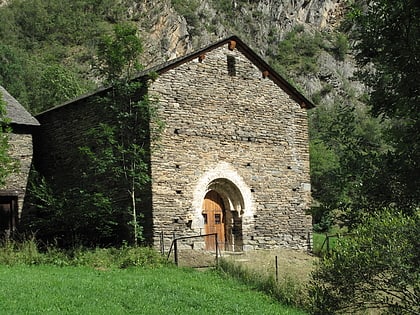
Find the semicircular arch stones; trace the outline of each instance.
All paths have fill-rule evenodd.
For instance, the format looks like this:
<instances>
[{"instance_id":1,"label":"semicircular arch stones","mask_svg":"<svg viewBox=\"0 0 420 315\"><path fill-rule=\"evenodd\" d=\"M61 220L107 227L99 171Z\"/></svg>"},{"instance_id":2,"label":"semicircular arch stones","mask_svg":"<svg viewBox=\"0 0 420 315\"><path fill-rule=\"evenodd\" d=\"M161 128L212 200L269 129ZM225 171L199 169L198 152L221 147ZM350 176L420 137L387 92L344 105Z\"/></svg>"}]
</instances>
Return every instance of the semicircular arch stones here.
<instances>
[{"instance_id":1,"label":"semicircular arch stones","mask_svg":"<svg viewBox=\"0 0 420 315\"><path fill-rule=\"evenodd\" d=\"M254 214L254 204L250 188L230 163L222 162L214 166L201 177L198 182L195 189L193 199L193 208L195 212L194 214L193 227L202 228L204 224L202 213L202 204L206 195L210 190L214 190L220 195L227 210L234 211L240 216L242 217L242 221L245 225Z\"/></svg>"}]
</instances>

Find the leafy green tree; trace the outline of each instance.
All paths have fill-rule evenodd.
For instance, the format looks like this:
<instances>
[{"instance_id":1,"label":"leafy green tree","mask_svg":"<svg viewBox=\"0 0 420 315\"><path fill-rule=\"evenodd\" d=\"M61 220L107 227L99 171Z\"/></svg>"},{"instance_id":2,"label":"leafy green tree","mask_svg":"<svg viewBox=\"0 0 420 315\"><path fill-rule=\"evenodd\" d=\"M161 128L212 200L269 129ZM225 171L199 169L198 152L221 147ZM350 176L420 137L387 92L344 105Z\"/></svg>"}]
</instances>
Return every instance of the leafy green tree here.
<instances>
[{"instance_id":1,"label":"leafy green tree","mask_svg":"<svg viewBox=\"0 0 420 315\"><path fill-rule=\"evenodd\" d=\"M22 217L20 228L21 232L35 233L37 239L42 241L45 244L52 244L64 248L73 248L77 246L83 246L94 247L100 245L117 245L119 240L118 235L118 211L110 202L109 198L100 193L89 191L79 187L74 187L64 190L57 189L52 181L48 181L35 171L31 171L29 182L29 192L27 202L31 207Z\"/></svg>"},{"instance_id":2,"label":"leafy green tree","mask_svg":"<svg viewBox=\"0 0 420 315\"><path fill-rule=\"evenodd\" d=\"M30 56L23 50L12 45L0 43L0 85L6 88L8 92L12 94L16 98L27 108L31 97L30 87L39 75L30 60Z\"/></svg>"},{"instance_id":3,"label":"leafy green tree","mask_svg":"<svg viewBox=\"0 0 420 315\"><path fill-rule=\"evenodd\" d=\"M100 179L92 188L98 193L110 196L110 202L115 205L115 196L127 194L130 201L129 205L123 206L122 212L130 213L131 218L130 223L133 227L132 238L132 243L136 245L141 237L142 231L139 221L139 205L141 192L150 179L149 172L150 137L155 137L159 132L151 132L149 126L151 121L158 122L155 109L157 103L147 95L147 82L140 82L132 78L133 74L141 68L138 62L139 55L142 51L142 44L136 33L136 28L129 24L115 25L113 36L104 36L99 45L98 56L98 72L111 86L107 96L98 100L104 106L104 110L110 118L89 131L90 138L95 140L89 145L81 148L88 161L87 174L94 174ZM114 193L107 194L110 188L110 183L115 183Z\"/></svg>"},{"instance_id":4,"label":"leafy green tree","mask_svg":"<svg viewBox=\"0 0 420 315\"><path fill-rule=\"evenodd\" d=\"M356 6L351 13L356 24L351 38L356 44L357 59L362 67L359 77L363 80L369 89L367 111L361 112L350 103L357 103L350 98L324 112L322 104L311 114L311 146L311 161L314 196L318 202L312 211L321 219L324 213L328 216L333 210L338 209L343 213L344 223L353 226L361 222L367 214L389 206L397 207L407 213L413 213L419 206L420 185L419 181L420 175L418 161L420 161L419 138L419 114L416 108L419 104L419 86L414 78L420 70L419 52L420 25L419 20L419 6L413 1L397 1L380 0L376 1L358 1L367 5L364 9ZM325 168L326 163L318 164L320 158L324 159L333 158L329 168Z\"/></svg>"},{"instance_id":5,"label":"leafy green tree","mask_svg":"<svg viewBox=\"0 0 420 315\"><path fill-rule=\"evenodd\" d=\"M418 130L420 130L420 115L418 109L420 102L420 86L417 79L420 69L420 6L417 0L377 0L367 2L366 10L357 7L351 12L356 24L353 35L356 40L357 59L362 67L361 77L370 89L370 102L374 113L390 120L390 125L387 129L387 142L393 148L379 161L378 170L373 176L368 189L373 192L370 196L371 203L381 206L396 205L409 213L413 212L419 207L420 185L420 173L419 169L420 153L420 138Z\"/></svg>"},{"instance_id":6,"label":"leafy green tree","mask_svg":"<svg viewBox=\"0 0 420 315\"><path fill-rule=\"evenodd\" d=\"M370 193L366 189L373 174L377 171L376 167L377 159L387 148L382 138L382 128L379 120L370 116L366 109L355 107L350 101L342 100L342 103L331 106L320 105L310 113L310 147L311 179L313 187L313 195L315 202L311 210L314 217L315 230L327 231L332 223L338 220L341 224L351 227L359 222L366 213L374 211L366 197Z\"/></svg>"},{"instance_id":7,"label":"leafy green tree","mask_svg":"<svg viewBox=\"0 0 420 315\"><path fill-rule=\"evenodd\" d=\"M367 4L366 8L355 8L352 12L356 25L353 35L356 39L357 59L363 67L360 75L370 89L370 102L373 112L385 121L385 139L388 150L372 155L362 178L363 189L359 190L360 195L355 205L348 214L352 221L358 223L353 236L339 242L333 254L322 261L313 276L312 293L314 300L314 314L352 313L372 308L391 314L420 314L420 245L418 237L420 233L419 190L419 114L417 108L419 104L419 86L415 79L420 69L420 44L420 7L418 1L410 0L359 1Z\"/></svg>"},{"instance_id":8,"label":"leafy green tree","mask_svg":"<svg viewBox=\"0 0 420 315\"><path fill-rule=\"evenodd\" d=\"M95 83L89 73L92 54L91 48L100 36L109 29L109 25L120 20L125 16L122 3L109 0L77 0L66 3L53 0L12 0L6 5L0 7L0 69L0 84L5 87L32 113L36 113L57 105L69 99L94 88Z\"/></svg>"},{"instance_id":9,"label":"leafy green tree","mask_svg":"<svg viewBox=\"0 0 420 315\"><path fill-rule=\"evenodd\" d=\"M31 111L38 113L58 105L64 102L82 94L87 91L86 89L87 83L83 84L77 74L66 68L58 64L52 64L44 66L36 83L35 81L37 93L33 95L31 106Z\"/></svg>"},{"instance_id":10,"label":"leafy green tree","mask_svg":"<svg viewBox=\"0 0 420 315\"><path fill-rule=\"evenodd\" d=\"M407 216L398 211L390 210L385 210L372 216L356 229L351 237L339 239L336 247L331 256L320 261L317 269L314 273L311 285L311 294L314 301L313 313L324 315L342 313L353 313L370 309L376 309L386 313L395 314L420 314L420 242L418 236L420 232L420 212L418 211L412 216Z\"/></svg>"},{"instance_id":11,"label":"leafy green tree","mask_svg":"<svg viewBox=\"0 0 420 315\"><path fill-rule=\"evenodd\" d=\"M108 84L127 83L132 79L133 74L141 69L141 65L138 58L143 51L142 41L137 37L137 30L134 25L127 23L123 24L119 24L114 27L114 35L103 35L98 45L98 60L96 70L97 68L98 73Z\"/></svg>"}]
</instances>

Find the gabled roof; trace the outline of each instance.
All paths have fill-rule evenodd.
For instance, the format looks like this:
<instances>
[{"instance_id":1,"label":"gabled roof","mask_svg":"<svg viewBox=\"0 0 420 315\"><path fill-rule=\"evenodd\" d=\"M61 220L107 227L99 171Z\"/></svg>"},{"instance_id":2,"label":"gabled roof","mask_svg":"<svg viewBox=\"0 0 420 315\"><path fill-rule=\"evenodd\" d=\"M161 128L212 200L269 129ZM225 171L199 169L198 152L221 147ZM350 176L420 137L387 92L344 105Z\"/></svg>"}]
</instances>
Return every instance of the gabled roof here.
<instances>
[{"instance_id":1,"label":"gabled roof","mask_svg":"<svg viewBox=\"0 0 420 315\"><path fill-rule=\"evenodd\" d=\"M37 119L32 116L22 105L1 86L0 87L0 97L6 104L6 117L10 119L12 124L21 125L32 126L36 126L40 125Z\"/></svg>"},{"instance_id":2,"label":"gabled roof","mask_svg":"<svg viewBox=\"0 0 420 315\"><path fill-rule=\"evenodd\" d=\"M184 56L174 59L150 69L147 72L153 71L161 74L182 64L197 58L209 51L213 50L224 45L229 45L234 41L234 48L238 49L242 53L262 71L262 75L266 76L272 80L290 96L304 108L309 109L315 107L313 103L304 96L293 86L289 83L269 65L238 37L234 35L226 38Z\"/></svg>"},{"instance_id":3,"label":"gabled roof","mask_svg":"<svg viewBox=\"0 0 420 315\"><path fill-rule=\"evenodd\" d=\"M143 78L147 78L149 74L154 72L159 75L164 73L183 64L199 57L206 53L224 45L230 45L233 41L236 48L242 53L261 70L262 74L272 80L303 108L309 109L315 107L313 103L304 96L293 86L289 83L250 48L238 37L233 35L202 48L191 53L171 60L140 72L132 80L139 80ZM40 116L45 113L59 108L84 99L110 89L110 87L103 87L93 92L85 94L51 109L44 111L36 116Z\"/></svg>"}]
</instances>

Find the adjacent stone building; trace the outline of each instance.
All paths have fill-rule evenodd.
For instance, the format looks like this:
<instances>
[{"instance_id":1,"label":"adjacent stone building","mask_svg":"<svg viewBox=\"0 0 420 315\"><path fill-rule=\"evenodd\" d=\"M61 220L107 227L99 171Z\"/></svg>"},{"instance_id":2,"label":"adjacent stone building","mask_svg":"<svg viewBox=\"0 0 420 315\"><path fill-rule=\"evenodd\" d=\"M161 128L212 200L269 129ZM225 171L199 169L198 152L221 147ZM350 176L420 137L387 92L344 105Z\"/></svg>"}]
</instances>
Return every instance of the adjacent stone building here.
<instances>
[{"instance_id":1,"label":"adjacent stone building","mask_svg":"<svg viewBox=\"0 0 420 315\"><path fill-rule=\"evenodd\" d=\"M165 127L158 143L151 142L150 170L152 181L148 191L149 197L142 210L146 218L145 235L158 247L162 239L167 247L173 236L190 236L217 232L221 249L232 250L242 250L283 247L306 248L311 240L311 218L306 213L310 205L309 148L308 143L307 110L314 106L237 37L232 36L181 58L175 59L153 69L158 75L157 80L152 83L148 92L159 100L158 113ZM77 156L74 149L83 144L86 130L101 121L96 107L101 105L89 101L98 94L103 93L105 89L84 96L38 115L41 127L37 143L37 168L44 174L65 182L69 180L72 169L72 162ZM189 240L188 247L214 249L213 238L208 238ZM145 72L136 79L140 80L149 72Z\"/></svg>"},{"instance_id":2,"label":"adjacent stone building","mask_svg":"<svg viewBox=\"0 0 420 315\"><path fill-rule=\"evenodd\" d=\"M26 111L22 105L0 85L0 98L6 102L6 115L9 120L12 131L9 135L9 153L18 163L18 170L7 177L5 187L0 187L0 235L9 235L15 230L21 213L26 191L29 173L32 164L33 148L32 138L35 130L40 123Z\"/></svg>"}]
</instances>

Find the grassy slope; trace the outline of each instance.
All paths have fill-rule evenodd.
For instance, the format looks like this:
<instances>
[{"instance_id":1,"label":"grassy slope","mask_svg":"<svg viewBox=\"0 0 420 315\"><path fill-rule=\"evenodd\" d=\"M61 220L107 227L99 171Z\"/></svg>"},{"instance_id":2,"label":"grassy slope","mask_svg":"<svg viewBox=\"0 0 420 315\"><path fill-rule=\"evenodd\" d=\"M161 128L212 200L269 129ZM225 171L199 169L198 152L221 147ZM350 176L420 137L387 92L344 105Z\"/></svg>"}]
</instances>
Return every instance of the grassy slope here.
<instances>
[{"instance_id":1,"label":"grassy slope","mask_svg":"<svg viewBox=\"0 0 420 315\"><path fill-rule=\"evenodd\" d=\"M231 279L226 279L213 272L199 272L192 270L167 267L152 269L135 268L123 269L97 270L86 267L21 266L11 267L0 265L0 308L4 314L21 314L25 313L38 314L74 314L78 313L91 314L203 314L303 314L305 313L278 304L273 300L262 294L251 290L247 287L239 284Z\"/></svg>"}]
</instances>

